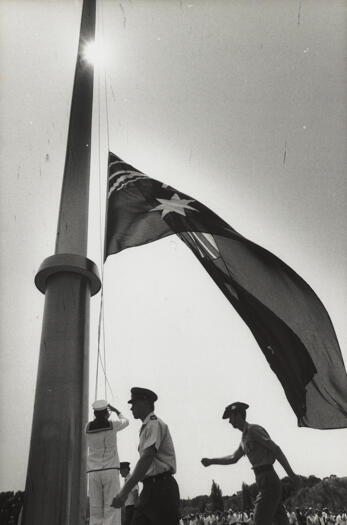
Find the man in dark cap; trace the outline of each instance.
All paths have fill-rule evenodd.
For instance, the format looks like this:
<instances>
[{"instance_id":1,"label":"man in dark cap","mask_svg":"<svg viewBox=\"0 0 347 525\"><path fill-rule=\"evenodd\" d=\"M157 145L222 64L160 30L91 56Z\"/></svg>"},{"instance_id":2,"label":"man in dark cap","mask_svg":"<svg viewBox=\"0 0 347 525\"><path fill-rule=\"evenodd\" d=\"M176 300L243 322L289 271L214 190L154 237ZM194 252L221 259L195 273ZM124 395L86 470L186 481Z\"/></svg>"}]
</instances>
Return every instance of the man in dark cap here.
<instances>
[{"instance_id":1,"label":"man in dark cap","mask_svg":"<svg viewBox=\"0 0 347 525\"><path fill-rule=\"evenodd\" d=\"M134 418L143 420L140 431L139 448L140 457L131 475L119 493L113 500L112 505L116 508L120 508L125 502L131 490L140 480L143 484L143 489L139 498L138 504L134 511L132 525L179 525L179 489L173 475L176 471L176 458L172 439L167 425L154 414L154 402L158 399L156 394L149 389L134 387L131 391L131 397L129 401Z\"/></svg>"},{"instance_id":2,"label":"man in dark cap","mask_svg":"<svg viewBox=\"0 0 347 525\"><path fill-rule=\"evenodd\" d=\"M226 407L223 415L223 419L228 419L230 424L234 427L242 431L242 436L240 445L236 451L231 455L219 458L203 458L201 461L205 467L212 465L227 465L236 463L240 458L246 455L251 463L256 477L256 482L259 492L255 501L254 521L255 525L288 525L289 521L285 510L281 502L281 498L282 492L281 483L272 465L277 459L287 473L289 477L296 478L296 476L279 446L271 440L269 435L264 428L258 425L251 424L246 421L246 411L249 406L245 403L235 402Z\"/></svg>"},{"instance_id":3,"label":"man in dark cap","mask_svg":"<svg viewBox=\"0 0 347 525\"><path fill-rule=\"evenodd\" d=\"M138 499L138 484L136 484L129 493L122 510L122 525L129 525L131 524L134 511L134 507L137 503ZM120 462L120 474L124 480L124 483L126 483L130 476L130 462Z\"/></svg>"}]
</instances>

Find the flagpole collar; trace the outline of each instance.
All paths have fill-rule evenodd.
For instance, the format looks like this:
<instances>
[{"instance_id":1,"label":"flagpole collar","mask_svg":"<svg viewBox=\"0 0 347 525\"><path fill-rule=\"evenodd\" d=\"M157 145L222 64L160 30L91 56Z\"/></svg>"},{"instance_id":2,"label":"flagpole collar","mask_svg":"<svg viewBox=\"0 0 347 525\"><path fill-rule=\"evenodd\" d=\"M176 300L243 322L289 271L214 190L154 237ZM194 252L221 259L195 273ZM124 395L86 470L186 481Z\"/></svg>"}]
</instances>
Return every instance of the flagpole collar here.
<instances>
[{"instance_id":1,"label":"flagpole collar","mask_svg":"<svg viewBox=\"0 0 347 525\"><path fill-rule=\"evenodd\" d=\"M48 278L55 274L65 272L72 273L76 273L83 276L89 281L91 294L92 296L98 293L101 287L101 282L96 264L88 258L75 254L56 254L45 259L42 263L35 277L35 286L44 294L46 290Z\"/></svg>"}]
</instances>

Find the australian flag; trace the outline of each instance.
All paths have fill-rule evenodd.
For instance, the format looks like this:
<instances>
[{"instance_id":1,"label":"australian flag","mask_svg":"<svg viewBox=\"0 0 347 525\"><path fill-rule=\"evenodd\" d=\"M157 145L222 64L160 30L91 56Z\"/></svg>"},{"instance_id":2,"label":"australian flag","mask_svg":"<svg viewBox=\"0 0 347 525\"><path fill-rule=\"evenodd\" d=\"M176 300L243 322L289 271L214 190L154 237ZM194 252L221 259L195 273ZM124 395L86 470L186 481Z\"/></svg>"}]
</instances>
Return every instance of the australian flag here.
<instances>
[{"instance_id":1,"label":"australian flag","mask_svg":"<svg viewBox=\"0 0 347 525\"><path fill-rule=\"evenodd\" d=\"M108 204L105 249L105 257L130 247L142 245L173 234L178 235L198 259L252 332L267 361L281 383L288 401L297 417L299 426L322 429L347 427L347 376L335 331L325 307L310 286L292 269L272 253L245 238L203 204L167 185L148 177L113 154L109 152L108 187Z\"/></svg>"}]
</instances>

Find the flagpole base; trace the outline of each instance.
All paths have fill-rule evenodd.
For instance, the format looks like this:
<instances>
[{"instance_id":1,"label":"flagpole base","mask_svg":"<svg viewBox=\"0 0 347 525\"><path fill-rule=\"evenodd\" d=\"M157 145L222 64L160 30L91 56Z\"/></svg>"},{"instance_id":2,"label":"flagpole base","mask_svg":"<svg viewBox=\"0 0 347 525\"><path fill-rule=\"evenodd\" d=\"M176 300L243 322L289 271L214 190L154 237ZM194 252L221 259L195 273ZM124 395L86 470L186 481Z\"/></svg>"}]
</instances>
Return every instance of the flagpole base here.
<instances>
[{"instance_id":1,"label":"flagpole base","mask_svg":"<svg viewBox=\"0 0 347 525\"><path fill-rule=\"evenodd\" d=\"M45 294L48 278L55 274L64 272L71 273L77 273L87 279L89 283L91 296L97 294L101 288L101 283L97 267L94 262L87 258L76 254L56 254L45 259L42 263L35 277L35 284L39 291Z\"/></svg>"}]
</instances>

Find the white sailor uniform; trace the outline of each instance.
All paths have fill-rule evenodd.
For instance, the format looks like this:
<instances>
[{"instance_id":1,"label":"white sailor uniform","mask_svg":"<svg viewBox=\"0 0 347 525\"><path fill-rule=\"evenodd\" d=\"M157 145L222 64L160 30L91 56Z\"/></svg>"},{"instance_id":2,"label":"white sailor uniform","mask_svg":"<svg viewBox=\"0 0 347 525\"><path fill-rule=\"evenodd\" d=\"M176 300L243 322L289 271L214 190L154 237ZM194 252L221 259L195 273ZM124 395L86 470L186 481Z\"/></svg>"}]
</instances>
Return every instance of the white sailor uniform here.
<instances>
[{"instance_id":1,"label":"white sailor uniform","mask_svg":"<svg viewBox=\"0 0 347 525\"><path fill-rule=\"evenodd\" d=\"M90 516L90 525L121 525L121 514L120 509L116 509L110 506L114 495L119 492L120 488L119 471L119 460L117 446L117 433L129 425L129 421L121 413L117 421L112 420L105 422L105 427L94 430L90 428L90 422L86 428L86 437L88 449L87 468L89 480Z\"/></svg>"}]
</instances>

